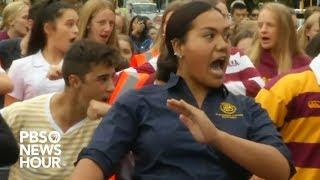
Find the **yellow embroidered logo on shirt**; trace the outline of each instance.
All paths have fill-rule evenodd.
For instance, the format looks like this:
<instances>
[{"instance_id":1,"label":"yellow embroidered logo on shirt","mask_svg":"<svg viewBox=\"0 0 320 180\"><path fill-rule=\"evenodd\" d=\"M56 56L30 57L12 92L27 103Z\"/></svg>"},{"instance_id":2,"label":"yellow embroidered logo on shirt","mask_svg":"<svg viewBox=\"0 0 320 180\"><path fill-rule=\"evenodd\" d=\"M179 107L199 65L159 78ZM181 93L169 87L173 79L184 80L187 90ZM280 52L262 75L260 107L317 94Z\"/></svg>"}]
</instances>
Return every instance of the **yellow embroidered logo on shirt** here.
<instances>
[{"instance_id":1,"label":"yellow embroidered logo on shirt","mask_svg":"<svg viewBox=\"0 0 320 180\"><path fill-rule=\"evenodd\" d=\"M314 101L309 101L308 103L308 107L313 109L320 108L320 101L318 100L312 100Z\"/></svg>"},{"instance_id":2,"label":"yellow embroidered logo on shirt","mask_svg":"<svg viewBox=\"0 0 320 180\"><path fill-rule=\"evenodd\" d=\"M221 117L225 119L235 119L239 117L243 116L243 114L236 114L237 108L236 106L230 103L224 102L223 101L220 105L220 109L222 113L216 113L216 115Z\"/></svg>"},{"instance_id":3,"label":"yellow embroidered logo on shirt","mask_svg":"<svg viewBox=\"0 0 320 180\"><path fill-rule=\"evenodd\" d=\"M220 105L220 110L226 114L229 114L230 115L235 113L237 109L236 106L235 106L232 104L224 102L223 101Z\"/></svg>"}]
</instances>

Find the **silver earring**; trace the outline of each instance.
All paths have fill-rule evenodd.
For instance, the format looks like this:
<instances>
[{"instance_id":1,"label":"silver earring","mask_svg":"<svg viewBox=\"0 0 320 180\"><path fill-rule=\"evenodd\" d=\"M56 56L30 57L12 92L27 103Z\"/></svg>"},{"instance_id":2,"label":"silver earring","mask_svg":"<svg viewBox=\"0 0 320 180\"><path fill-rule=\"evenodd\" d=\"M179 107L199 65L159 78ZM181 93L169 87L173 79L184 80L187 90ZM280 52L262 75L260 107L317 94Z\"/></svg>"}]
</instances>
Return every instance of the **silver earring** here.
<instances>
[{"instance_id":1,"label":"silver earring","mask_svg":"<svg viewBox=\"0 0 320 180\"><path fill-rule=\"evenodd\" d=\"M175 52L174 54L177 58L178 56L178 59L181 59L182 57L179 53Z\"/></svg>"}]
</instances>

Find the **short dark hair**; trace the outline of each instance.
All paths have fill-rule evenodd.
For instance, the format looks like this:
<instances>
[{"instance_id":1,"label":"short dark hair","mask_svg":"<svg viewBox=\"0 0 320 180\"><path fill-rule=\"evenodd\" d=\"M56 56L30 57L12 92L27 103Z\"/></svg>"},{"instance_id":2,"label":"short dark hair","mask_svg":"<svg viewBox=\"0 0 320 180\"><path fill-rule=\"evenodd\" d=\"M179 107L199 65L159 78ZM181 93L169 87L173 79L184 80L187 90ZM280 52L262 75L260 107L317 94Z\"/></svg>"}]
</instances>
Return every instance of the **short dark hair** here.
<instances>
[{"instance_id":1,"label":"short dark hair","mask_svg":"<svg viewBox=\"0 0 320 180\"><path fill-rule=\"evenodd\" d=\"M86 74L91 70L93 66L101 65L105 65L109 67L116 67L118 62L120 61L120 54L117 48L103 44L88 40L80 40L75 42L66 53L62 67L62 73L66 86L70 86L69 85L68 77L73 74L79 76L83 81Z\"/></svg>"},{"instance_id":2,"label":"short dark hair","mask_svg":"<svg viewBox=\"0 0 320 180\"><path fill-rule=\"evenodd\" d=\"M52 22L62 16L63 13L65 9L74 9L74 7L66 2L60 1L50 0L46 0L48 1L39 2L41 3L35 7L40 10L37 10L36 14L32 15L34 19L34 23L32 28L27 50L27 55L31 55L34 54L40 50L42 50L45 46L47 42L47 38L45 33L44 30L44 24L48 22Z\"/></svg>"},{"instance_id":3,"label":"short dark hair","mask_svg":"<svg viewBox=\"0 0 320 180\"><path fill-rule=\"evenodd\" d=\"M232 6L230 7L231 11L230 11L232 15L234 12L234 10L239 9L247 9L247 7L245 3L241 1L236 1L230 5Z\"/></svg>"}]
</instances>

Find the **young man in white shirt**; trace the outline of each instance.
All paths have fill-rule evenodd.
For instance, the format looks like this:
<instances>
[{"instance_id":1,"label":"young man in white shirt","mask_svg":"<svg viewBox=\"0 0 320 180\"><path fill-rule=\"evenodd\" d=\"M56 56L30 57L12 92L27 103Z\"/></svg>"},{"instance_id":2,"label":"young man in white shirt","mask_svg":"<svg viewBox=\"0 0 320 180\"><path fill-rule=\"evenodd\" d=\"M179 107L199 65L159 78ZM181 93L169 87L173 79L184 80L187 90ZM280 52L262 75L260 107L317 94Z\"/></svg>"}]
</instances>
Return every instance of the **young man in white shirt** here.
<instances>
[{"instance_id":1,"label":"young man in white shirt","mask_svg":"<svg viewBox=\"0 0 320 180\"><path fill-rule=\"evenodd\" d=\"M83 40L76 43L70 48L65 57L62 68L62 73L66 86L63 92L43 95L21 102L15 103L1 110L1 117L7 122L19 144L21 149L19 159L17 163L11 167L10 172L9 179L21 179L22 177L26 179L67 179L73 170L74 166L73 164L82 148L87 145L95 129L101 120L89 120L87 117L87 111L91 100L104 101L114 89L113 81L115 62L120 61L120 55L115 49L98 43ZM52 151L47 150L41 151L45 148L51 148Z\"/></svg>"}]
</instances>

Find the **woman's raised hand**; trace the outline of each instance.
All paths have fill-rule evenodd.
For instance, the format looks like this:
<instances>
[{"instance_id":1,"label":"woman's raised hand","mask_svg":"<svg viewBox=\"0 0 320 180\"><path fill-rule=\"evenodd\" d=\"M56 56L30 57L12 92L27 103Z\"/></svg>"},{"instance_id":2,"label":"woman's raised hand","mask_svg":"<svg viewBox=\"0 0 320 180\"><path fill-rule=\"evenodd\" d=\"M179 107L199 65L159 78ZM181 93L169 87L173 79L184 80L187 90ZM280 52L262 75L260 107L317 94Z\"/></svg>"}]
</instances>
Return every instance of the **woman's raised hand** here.
<instances>
[{"instance_id":1,"label":"woman's raised hand","mask_svg":"<svg viewBox=\"0 0 320 180\"><path fill-rule=\"evenodd\" d=\"M201 110L189 104L183 100L169 99L168 98L167 103L168 108L178 113L179 115L180 120L184 123L191 133L197 142L201 143L208 144L213 144L214 139L218 136L219 131L204 112Z\"/></svg>"}]
</instances>

